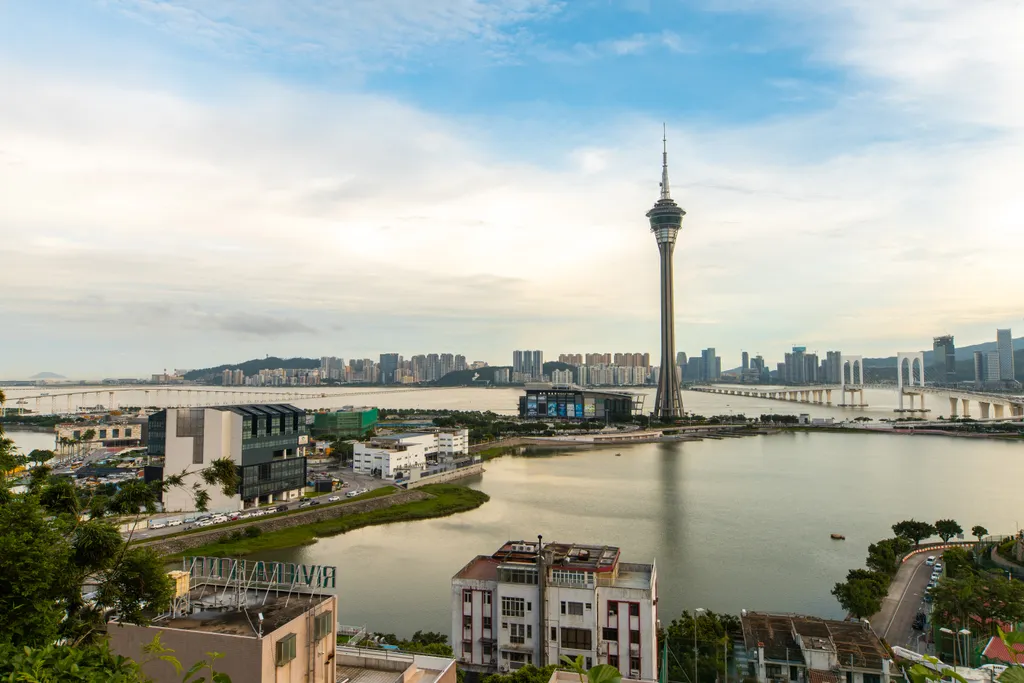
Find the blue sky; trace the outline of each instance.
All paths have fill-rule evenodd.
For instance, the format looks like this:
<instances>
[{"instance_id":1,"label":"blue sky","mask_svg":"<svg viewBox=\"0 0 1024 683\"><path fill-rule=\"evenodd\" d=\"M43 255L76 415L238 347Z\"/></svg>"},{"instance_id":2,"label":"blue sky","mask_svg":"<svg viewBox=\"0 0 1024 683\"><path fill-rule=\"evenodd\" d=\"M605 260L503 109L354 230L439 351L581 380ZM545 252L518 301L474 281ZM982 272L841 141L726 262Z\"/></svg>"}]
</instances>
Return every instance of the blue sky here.
<instances>
[{"instance_id":1,"label":"blue sky","mask_svg":"<svg viewBox=\"0 0 1024 683\"><path fill-rule=\"evenodd\" d=\"M642 216L657 195L661 123L669 128L673 190L688 214L676 256L680 350L716 346L730 366L744 349L776 360L791 343L873 356L929 347L931 335L952 332L960 345L987 340L1022 317L1010 269L992 264L1023 248L1024 98L1016 84L1024 64L1022 4L1013 2L742 0L506 0L291 0L58 0L0 3L0 86L17 96L0 100L0 237L3 241L0 313L15 334L0 358L0 378L50 370L73 376L149 374L162 368L210 365L265 354L355 357L449 351L504 364L514 348L543 348L547 353L657 349L656 248Z\"/></svg>"}]
</instances>

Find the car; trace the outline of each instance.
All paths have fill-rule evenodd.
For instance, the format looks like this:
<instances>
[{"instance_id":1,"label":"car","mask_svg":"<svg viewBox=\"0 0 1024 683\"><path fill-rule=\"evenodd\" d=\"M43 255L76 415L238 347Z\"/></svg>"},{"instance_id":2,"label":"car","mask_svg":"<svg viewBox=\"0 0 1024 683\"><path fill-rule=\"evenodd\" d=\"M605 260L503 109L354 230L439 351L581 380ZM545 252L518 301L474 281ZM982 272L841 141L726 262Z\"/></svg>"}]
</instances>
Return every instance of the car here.
<instances>
[{"instance_id":1,"label":"car","mask_svg":"<svg viewBox=\"0 0 1024 683\"><path fill-rule=\"evenodd\" d=\"M276 511L279 512L283 512L288 510L289 509L287 505L280 505L276 507Z\"/></svg>"},{"instance_id":2,"label":"car","mask_svg":"<svg viewBox=\"0 0 1024 683\"><path fill-rule=\"evenodd\" d=\"M926 615L922 612L918 612L912 624L912 629L920 631L924 630L926 622Z\"/></svg>"},{"instance_id":3,"label":"car","mask_svg":"<svg viewBox=\"0 0 1024 683\"><path fill-rule=\"evenodd\" d=\"M941 570L943 566L941 562L937 562L934 566L934 570L937 571L941 571Z\"/></svg>"},{"instance_id":4,"label":"car","mask_svg":"<svg viewBox=\"0 0 1024 683\"><path fill-rule=\"evenodd\" d=\"M931 566L932 566L936 563L936 559L935 556L928 556L926 560L926 565Z\"/></svg>"},{"instance_id":5,"label":"car","mask_svg":"<svg viewBox=\"0 0 1024 683\"><path fill-rule=\"evenodd\" d=\"M314 499L309 502L310 506L314 506L322 504L321 503L321 501L317 500Z\"/></svg>"},{"instance_id":6,"label":"car","mask_svg":"<svg viewBox=\"0 0 1024 683\"><path fill-rule=\"evenodd\" d=\"M930 578L932 582L934 582L941 578L941 574L938 572L933 572Z\"/></svg>"},{"instance_id":7,"label":"car","mask_svg":"<svg viewBox=\"0 0 1024 683\"><path fill-rule=\"evenodd\" d=\"M359 495L359 492L355 490L347 492L345 497L351 498L356 496Z\"/></svg>"},{"instance_id":8,"label":"car","mask_svg":"<svg viewBox=\"0 0 1024 683\"><path fill-rule=\"evenodd\" d=\"M336 502L341 500L340 496L334 495L327 497L327 502Z\"/></svg>"},{"instance_id":9,"label":"car","mask_svg":"<svg viewBox=\"0 0 1024 683\"><path fill-rule=\"evenodd\" d=\"M166 526L171 527L179 526L183 523L181 519L177 519L175 520L167 521Z\"/></svg>"},{"instance_id":10,"label":"car","mask_svg":"<svg viewBox=\"0 0 1024 683\"><path fill-rule=\"evenodd\" d=\"M164 528L168 526L167 523L161 522L154 522L149 525L149 529L155 530Z\"/></svg>"},{"instance_id":11,"label":"car","mask_svg":"<svg viewBox=\"0 0 1024 683\"><path fill-rule=\"evenodd\" d=\"M298 508L302 509L308 507L313 503L309 500L305 500L301 502L300 502L298 506Z\"/></svg>"},{"instance_id":12,"label":"car","mask_svg":"<svg viewBox=\"0 0 1024 683\"><path fill-rule=\"evenodd\" d=\"M193 523L197 521L197 518L193 516L189 517L184 518L184 523L189 524Z\"/></svg>"},{"instance_id":13,"label":"car","mask_svg":"<svg viewBox=\"0 0 1024 683\"><path fill-rule=\"evenodd\" d=\"M195 525L197 527L205 527L213 525L215 523L210 519L204 519L196 522Z\"/></svg>"}]
</instances>

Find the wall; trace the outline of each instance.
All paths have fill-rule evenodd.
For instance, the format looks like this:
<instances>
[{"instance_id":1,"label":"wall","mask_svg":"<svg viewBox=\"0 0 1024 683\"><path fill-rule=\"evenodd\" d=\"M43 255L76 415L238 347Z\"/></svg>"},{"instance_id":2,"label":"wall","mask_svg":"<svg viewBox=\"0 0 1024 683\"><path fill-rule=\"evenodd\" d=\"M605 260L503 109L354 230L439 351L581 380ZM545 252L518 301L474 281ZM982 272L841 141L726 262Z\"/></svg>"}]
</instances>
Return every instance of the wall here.
<instances>
[{"instance_id":1,"label":"wall","mask_svg":"<svg viewBox=\"0 0 1024 683\"><path fill-rule=\"evenodd\" d=\"M194 501L190 493L193 483L198 483L206 489L210 495L208 506L209 511L232 511L241 509L242 501L237 495L225 496L218 487L205 485L198 471L219 458L227 457L240 462L240 415L236 426L239 430L238 439L231 439L231 412L209 409L204 410L203 464L193 464L193 437L177 437L177 409L167 409L165 460L165 476L191 471L185 478L183 487L175 487L166 492L163 499L165 510L169 512L190 511L195 509ZM237 443L237 450L229 450Z\"/></svg>"},{"instance_id":2,"label":"wall","mask_svg":"<svg viewBox=\"0 0 1024 683\"><path fill-rule=\"evenodd\" d=\"M156 635L160 635L162 645L174 650L174 655L186 670L198 661L209 659L208 652L218 652L225 656L216 662L216 671L226 673L234 682L260 681L261 652L259 639L236 635L192 630L146 627L127 624L110 624L108 630L111 649L118 654L138 660L145 658L143 647L151 643ZM143 668L145 673L154 679L154 683L180 683L181 677L168 662L157 660L147 663Z\"/></svg>"},{"instance_id":3,"label":"wall","mask_svg":"<svg viewBox=\"0 0 1024 683\"><path fill-rule=\"evenodd\" d=\"M308 611L263 637L262 643L262 677L255 680L279 683L334 683L336 671L335 657L337 620L337 597L331 596L312 609L312 617ZM314 628L313 617L326 611L332 611L333 630L319 641L312 644L316 651L311 661L309 654L309 645L310 629ZM276 651L276 643L291 634L296 634L296 658L279 668L275 662Z\"/></svg>"},{"instance_id":4,"label":"wall","mask_svg":"<svg viewBox=\"0 0 1024 683\"><path fill-rule=\"evenodd\" d=\"M167 539L141 543L137 545L153 548L157 553L165 555L179 553L229 537L231 533L249 526L254 526L265 532L273 531L341 517L345 515L372 511L402 504L431 498L430 494L422 491L403 491L391 495L359 501L308 509L304 511L281 516L274 516L264 519L256 519L243 524L238 524L225 528L197 532Z\"/></svg>"},{"instance_id":5,"label":"wall","mask_svg":"<svg viewBox=\"0 0 1024 683\"><path fill-rule=\"evenodd\" d=\"M430 484L441 483L462 479L471 476L482 474L484 470L482 463L472 465L454 470L445 471L432 475L421 477L408 483L407 487L411 489Z\"/></svg>"}]
</instances>

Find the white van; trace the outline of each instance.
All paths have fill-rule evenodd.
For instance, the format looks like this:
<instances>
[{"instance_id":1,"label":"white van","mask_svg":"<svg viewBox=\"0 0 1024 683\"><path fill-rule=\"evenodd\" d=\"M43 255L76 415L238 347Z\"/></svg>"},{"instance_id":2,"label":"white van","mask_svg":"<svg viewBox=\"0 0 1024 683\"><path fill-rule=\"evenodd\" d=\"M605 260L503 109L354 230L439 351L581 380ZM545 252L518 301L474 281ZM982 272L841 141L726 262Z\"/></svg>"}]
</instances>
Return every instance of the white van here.
<instances>
[{"instance_id":1,"label":"white van","mask_svg":"<svg viewBox=\"0 0 1024 683\"><path fill-rule=\"evenodd\" d=\"M936 561L936 557L934 556L928 556L926 560L926 565L928 566L932 566L934 565Z\"/></svg>"}]
</instances>

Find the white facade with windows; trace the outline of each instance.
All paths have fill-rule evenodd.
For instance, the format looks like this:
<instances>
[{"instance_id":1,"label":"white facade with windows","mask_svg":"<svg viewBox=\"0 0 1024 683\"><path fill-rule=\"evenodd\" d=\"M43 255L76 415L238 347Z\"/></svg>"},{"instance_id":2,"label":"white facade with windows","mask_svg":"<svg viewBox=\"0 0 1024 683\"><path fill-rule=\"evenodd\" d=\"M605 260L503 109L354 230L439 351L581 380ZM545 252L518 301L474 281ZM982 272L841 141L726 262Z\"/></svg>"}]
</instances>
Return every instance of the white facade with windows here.
<instances>
[{"instance_id":1,"label":"white facade with windows","mask_svg":"<svg viewBox=\"0 0 1024 683\"><path fill-rule=\"evenodd\" d=\"M353 450L353 468L356 473L376 475L384 479L404 478L404 474L414 468L422 468L426 463L425 445L418 443L410 443L392 446L388 448L374 447L361 443L356 443Z\"/></svg>"},{"instance_id":2,"label":"white facade with windows","mask_svg":"<svg viewBox=\"0 0 1024 683\"><path fill-rule=\"evenodd\" d=\"M625 678L657 679L657 581L655 565L619 562L619 548L555 543L545 544L543 553L544 581L538 572L537 543L508 542L492 556L477 556L452 579L452 642L456 659L467 669L482 672L509 671L530 664L537 666L559 662L562 656L583 656L586 667L607 663L617 667Z\"/></svg>"},{"instance_id":3,"label":"white facade with windows","mask_svg":"<svg viewBox=\"0 0 1024 683\"><path fill-rule=\"evenodd\" d=\"M388 448L422 446L425 456L429 458L465 455L469 454L469 429L454 429L425 432L412 432L373 437L369 443L369 447L379 447Z\"/></svg>"}]
</instances>

